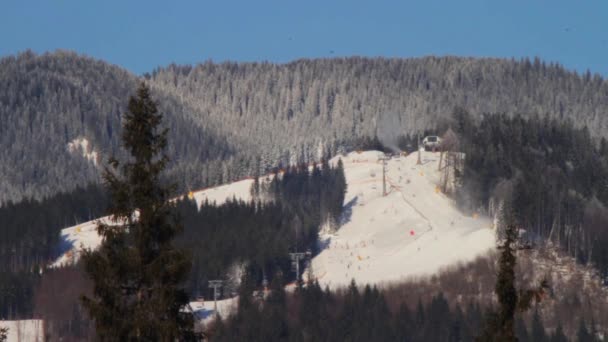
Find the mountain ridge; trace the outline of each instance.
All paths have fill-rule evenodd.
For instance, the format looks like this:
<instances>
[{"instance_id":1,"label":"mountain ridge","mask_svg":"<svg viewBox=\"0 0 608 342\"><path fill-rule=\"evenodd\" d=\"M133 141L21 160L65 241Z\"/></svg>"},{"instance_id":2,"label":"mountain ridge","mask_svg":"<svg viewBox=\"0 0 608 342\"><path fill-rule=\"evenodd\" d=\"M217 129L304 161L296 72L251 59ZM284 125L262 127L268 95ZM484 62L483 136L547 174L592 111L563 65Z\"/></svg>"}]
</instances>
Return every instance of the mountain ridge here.
<instances>
[{"instance_id":1,"label":"mountain ridge","mask_svg":"<svg viewBox=\"0 0 608 342\"><path fill-rule=\"evenodd\" d=\"M446 56L402 59L353 57L328 59L302 59L282 64L263 62L240 63L230 62L160 67L141 77L112 64L65 50L37 55L30 51L0 59L0 147L5 151L0 156L0 203L47 196L100 180L100 169L81 156L67 152L67 143L78 138L86 138L102 160L119 151L120 114L124 112L128 98L139 81L149 82L170 131L169 154L173 160L169 174L180 183L180 190L217 184L262 172L275 165L317 160L326 149L332 154L353 148L364 138L411 134L447 126L454 107L464 107L477 118L490 113L504 113L546 116L588 128L597 138L608 132L608 82L600 76L569 71L557 64L526 60Z\"/></svg>"}]
</instances>

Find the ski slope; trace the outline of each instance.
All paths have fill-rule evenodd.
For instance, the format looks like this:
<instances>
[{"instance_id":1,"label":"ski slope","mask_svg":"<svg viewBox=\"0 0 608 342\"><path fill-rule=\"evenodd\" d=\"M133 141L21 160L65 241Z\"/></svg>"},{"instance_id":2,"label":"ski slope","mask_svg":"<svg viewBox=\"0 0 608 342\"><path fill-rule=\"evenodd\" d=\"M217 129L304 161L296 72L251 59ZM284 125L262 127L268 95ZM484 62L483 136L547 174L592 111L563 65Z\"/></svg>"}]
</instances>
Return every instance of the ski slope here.
<instances>
[{"instance_id":1,"label":"ski slope","mask_svg":"<svg viewBox=\"0 0 608 342\"><path fill-rule=\"evenodd\" d=\"M217 313L216 310L216 303L212 300L200 301L193 301L189 303L189 309L199 321L205 325L213 321L218 313L224 319L228 317L236 311L238 303L238 297L231 298L223 299L217 301Z\"/></svg>"},{"instance_id":2,"label":"ski slope","mask_svg":"<svg viewBox=\"0 0 608 342\"><path fill-rule=\"evenodd\" d=\"M496 244L491 220L477 215L467 216L457 210L450 199L438 190L440 175L438 171L439 153L422 152L422 165L417 165L417 154L390 159L387 163L387 196L383 196L381 153L369 151L360 153L352 153L342 158L348 187L345 199L345 212L340 227L335 234L328 234L321 236L322 251L312 260L312 272L321 285L332 288L347 286L353 278L360 284L370 283L379 284L398 281L411 277L431 275L452 264L469 261L493 248ZM338 162L336 157L331 162Z\"/></svg>"},{"instance_id":3,"label":"ski slope","mask_svg":"<svg viewBox=\"0 0 608 342\"><path fill-rule=\"evenodd\" d=\"M19 342L23 341L32 342L42 342L45 340L44 336L43 321L36 319L32 319L30 320L0 321L0 328L8 328L7 342Z\"/></svg>"},{"instance_id":4,"label":"ski slope","mask_svg":"<svg viewBox=\"0 0 608 342\"><path fill-rule=\"evenodd\" d=\"M97 219L82 223L68 228L62 229L61 233L59 249L60 253L58 257L51 265L51 267L58 267L75 263L79 259L82 249L95 249L103 242L97 232L97 224L99 222L109 225L113 224L111 218L107 216ZM198 206L206 202L215 203L219 205L233 198L247 201L251 200L250 188L253 183L253 179L246 179L232 183L216 187L193 191L187 194L188 197L195 200Z\"/></svg>"},{"instance_id":5,"label":"ski slope","mask_svg":"<svg viewBox=\"0 0 608 342\"><path fill-rule=\"evenodd\" d=\"M78 260L83 249L96 249L101 243L101 238L98 234L96 229L98 222L110 225L112 222L110 217L103 217L99 219L86 222L78 225L63 229L61 232L60 243L60 255L51 265L51 267L59 267L73 264Z\"/></svg>"},{"instance_id":6,"label":"ski slope","mask_svg":"<svg viewBox=\"0 0 608 342\"><path fill-rule=\"evenodd\" d=\"M320 240L322 250L312 261L313 274L323 286L338 287L348 285L353 278L359 283L378 283L394 282L407 278L434 274L442 268L456 263L469 261L493 248L495 243L491 220L487 218L467 216L457 210L450 199L436 189L440 176L438 170L439 153L422 152L422 165L416 165L417 154L390 159L387 163L387 196L382 196L382 165L379 159L383 154L377 151L366 151L333 158L331 162L335 164L342 158L348 187L344 202L345 209L341 224L336 233L321 235ZM62 253L52 266L69 264L77 261L81 248L95 248L102 242L96 231L96 219L85 223L62 230ZM219 204L233 198L247 201L251 199L250 190L253 180L247 179L229 184L191 192L187 195L195 200L199 206L206 201ZM110 223L109 217L100 218L104 223Z\"/></svg>"}]
</instances>

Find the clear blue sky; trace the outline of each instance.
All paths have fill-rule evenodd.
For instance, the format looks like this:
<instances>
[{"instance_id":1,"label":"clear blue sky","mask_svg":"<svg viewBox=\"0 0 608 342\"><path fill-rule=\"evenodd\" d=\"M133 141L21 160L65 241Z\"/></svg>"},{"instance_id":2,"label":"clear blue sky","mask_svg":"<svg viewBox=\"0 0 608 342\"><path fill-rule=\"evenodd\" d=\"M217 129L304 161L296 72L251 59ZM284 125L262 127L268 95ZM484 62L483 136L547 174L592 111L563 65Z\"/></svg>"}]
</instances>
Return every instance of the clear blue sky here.
<instances>
[{"instance_id":1,"label":"clear blue sky","mask_svg":"<svg viewBox=\"0 0 608 342\"><path fill-rule=\"evenodd\" d=\"M346 1L288 0L273 1L255 0L174 1L104 0L4 0L0 5L0 56L10 55L29 48L37 52L68 49L117 64L139 74L170 63L189 64L210 60L260 61L265 60L283 62L305 57L364 56L410 57L430 55L449 55L511 57L538 56L547 61L554 61L581 72L586 70L608 76L608 1L602 0L525 0L478 1L456 0L392 1L350 0Z\"/></svg>"}]
</instances>

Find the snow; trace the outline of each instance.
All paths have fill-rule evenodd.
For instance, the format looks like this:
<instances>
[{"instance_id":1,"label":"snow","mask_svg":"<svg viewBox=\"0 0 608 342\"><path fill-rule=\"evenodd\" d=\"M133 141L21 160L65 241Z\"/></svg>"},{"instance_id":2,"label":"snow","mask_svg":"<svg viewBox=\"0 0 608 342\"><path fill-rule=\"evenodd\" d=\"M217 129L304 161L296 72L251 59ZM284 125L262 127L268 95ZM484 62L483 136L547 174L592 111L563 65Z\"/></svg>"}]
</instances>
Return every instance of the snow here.
<instances>
[{"instance_id":1,"label":"snow","mask_svg":"<svg viewBox=\"0 0 608 342\"><path fill-rule=\"evenodd\" d=\"M382 196L382 164L378 159L382 156L381 152L368 151L359 153L354 152L342 158L344 165L348 188L345 199L345 213L337 233L321 235L320 239L323 249L312 261L312 270L321 285L332 288L347 286L353 278L360 284L370 283L377 284L400 281L408 278L431 275L452 264L469 261L495 247L495 239L491 220L475 214L468 216L458 211L450 199L438 190L440 175L438 171L439 153L422 152L422 165L416 165L417 159L416 153L403 157L392 158L387 163L388 196ZM334 158L331 163L337 163L338 158Z\"/></svg>"},{"instance_id":2,"label":"snow","mask_svg":"<svg viewBox=\"0 0 608 342\"><path fill-rule=\"evenodd\" d=\"M249 201L251 200L251 195L250 190L253 183L253 179L245 179L236 182L212 188L204 189L199 191L193 192L191 197L193 197L199 207L206 201L210 203L216 203L216 205L220 205L233 198L238 200Z\"/></svg>"},{"instance_id":3,"label":"snow","mask_svg":"<svg viewBox=\"0 0 608 342\"><path fill-rule=\"evenodd\" d=\"M98 222L110 225L112 221L109 216L90 221L61 230L59 252L60 250L60 255L51 265L51 267L58 267L73 264L78 260L83 249L96 249L101 243L101 237L97 232L97 226Z\"/></svg>"},{"instance_id":4,"label":"snow","mask_svg":"<svg viewBox=\"0 0 608 342\"><path fill-rule=\"evenodd\" d=\"M70 153L80 152L84 158L91 162L96 166L98 165L99 154L91 147L89 141L85 138L81 137L75 139L68 143L67 148Z\"/></svg>"},{"instance_id":5,"label":"snow","mask_svg":"<svg viewBox=\"0 0 608 342\"><path fill-rule=\"evenodd\" d=\"M450 198L438 191L439 175L438 169L439 153L422 152L422 165L416 165L417 154L387 160L387 196L382 196L382 165L379 159L384 154L376 151L367 151L334 158L330 162L334 165L342 158L348 187L344 204L345 209L338 231L330 234L324 229L320 239L322 250L312 261L312 270L321 285L333 288L347 286L353 278L360 284L381 284L435 274L443 268L461 262L469 261L495 247L495 239L490 218L477 215L466 215L457 210ZM63 229L61 233L61 254L51 266L55 267L76 262L83 248L95 248L100 245L101 239L96 230L98 220L106 224L113 224L108 216ZM253 179L245 179L230 184L189 192L186 196L195 200L198 206L207 201L220 205L230 199L251 200L250 191ZM215 318L214 301L194 301L189 304L196 317L205 325ZM225 318L236 309L238 297L217 301L218 313ZM262 180L269 180L271 176L264 176Z\"/></svg>"},{"instance_id":6,"label":"snow","mask_svg":"<svg viewBox=\"0 0 608 342\"><path fill-rule=\"evenodd\" d=\"M314 275L323 286L337 287L348 285L353 278L359 283L381 283L398 281L411 277L431 275L452 264L471 260L493 248L496 244L490 218L475 215L468 216L458 211L448 196L436 191L440 176L437 170L440 153L422 152L422 165L416 165L417 154L390 159L387 163L388 196L382 196L382 165L378 159L383 154L374 150L332 158L331 163L336 164L339 158L343 160L348 188L345 199L345 211L339 230L334 234L323 233L320 238L323 249L312 261ZM95 248L102 242L96 231L96 220L61 230L61 254L52 266L68 264L78 260L81 248ZM226 185L190 192L187 197L194 198L199 206L206 200L219 205L232 198L249 201L252 179L246 179ZM109 224L109 218L100 218Z\"/></svg>"},{"instance_id":7,"label":"snow","mask_svg":"<svg viewBox=\"0 0 608 342\"><path fill-rule=\"evenodd\" d=\"M101 244L102 240L98 234L96 229L98 220L105 224L111 225L112 221L109 216L98 219L89 221L68 228L62 229L60 237L59 256L51 265L51 267L58 267L75 263L79 259L82 249L95 249ZM254 179L245 179L233 183L212 188L204 189L190 192L187 196L194 199L199 206L207 200L211 203L215 203L220 205L233 198L245 201L251 201L250 189Z\"/></svg>"},{"instance_id":8,"label":"snow","mask_svg":"<svg viewBox=\"0 0 608 342\"><path fill-rule=\"evenodd\" d=\"M203 301L202 299L197 301L193 301L189 303L191 309L194 314L195 318L205 325L209 323L215 319L216 314L214 301L212 300ZM224 319L228 318L231 314L235 312L238 304L238 297L229 298L217 301L217 313Z\"/></svg>"},{"instance_id":9,"label":"snow","mask_svg":"<svg viewBox=\"0 0 608 342\"><path fill-rule=\"evenodd\" d=\"M37 320L33 319L31 320L3 321L0 321L0 328L9 328L7 339L7 342L15 342L24 341L33 342L44 341L43 320Z\"/></svg>"}]
</instances>

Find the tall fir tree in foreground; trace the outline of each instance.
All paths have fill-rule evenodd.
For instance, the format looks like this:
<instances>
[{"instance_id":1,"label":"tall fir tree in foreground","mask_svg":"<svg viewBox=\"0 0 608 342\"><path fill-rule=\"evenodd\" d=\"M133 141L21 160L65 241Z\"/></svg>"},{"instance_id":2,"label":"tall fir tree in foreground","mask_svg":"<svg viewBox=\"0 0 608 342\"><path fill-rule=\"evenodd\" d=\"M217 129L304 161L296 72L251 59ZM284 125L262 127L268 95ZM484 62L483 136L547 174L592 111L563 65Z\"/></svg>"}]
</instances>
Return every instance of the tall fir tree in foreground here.
<instances>
[{"instance_id":1,"label":"tall fir tree in foreground","mask_svg":"<svg viewBox=\"0 0 608 342\"><path fill-rule=\"evenodd\" d=\"M168 161L164 151L167 145L167 130L160 127L162 119L146 85L142 82L135 97L130 98L127 112L124 117L122 138L124 147L130 156L127 161L121 163L114 158L109 159L110 167L105 169L104 180L111 196L109 212L115 224L109 225L99 223L97 229L104 241L98 251L86 251L83 256L85 268L94 283L94 297L82 297L84 305L95 322L98 339L102 341L164 341L187 340L192 338L193 316L180 311L188 302L187 293L179 286L187 277L191 267L190 257L185 252L174 247L172 241L182 228L173 212L173 205L168 201L172 186L161 184L161 175Z\"/></svg>"},{"instance_id":2,"label":"tall fir tree in foreground","mask_svg":"<svg viewBox=\"0 0 608 342\"><path fill-rule=\"evenodd\" d=\"M514 329L514 321L518 299L518 295L515 286L515 268L516 264L515 247L515 243L517 239L517 228L511 223L509 223L506 230L506 237L502 247L499 262L499 270L495 287L495 291L498 297L500 308L498 314L498 320L499 324L497 334L501 341L516 341Z\"/></svg>"},{"instance_id":3,"label":"tall fir tree in foreground","mask_svg":"<svg viewBox=\"0 0 608 342\"><path fill-rule=\"evenodd\" d=\"M0 342L5 342L7 339L8 332L8 328L0 328Z\"/></svg>"},{"instance_id":4,"label":"tall fir tree in foreground","mask_svg":"<svg viewBox=\"0 0 608 342\"><path fill-rule=\"evenodd\" d=\"M542 299L548 286L547 282L544 280L537 289L524 290L516 288L515 281L515 268L517 260L516 254L517 242L519 237L519 233L517 225L517 219L512 207L512 203L505 203L504 215L503 218L506 226L504 234L504 240L500 245L499 267L495 287L495 292L498 298L499 306L497 313L491 311L487 314L486 323L481 335L476 338L478 342L492 341L499 342L514 342L518 341L515 332L515 316L517 312L523 312L529 309L533 301L540 302Z\"/></svg>"}]
</instances>

